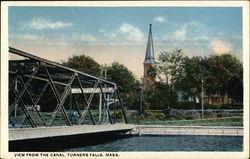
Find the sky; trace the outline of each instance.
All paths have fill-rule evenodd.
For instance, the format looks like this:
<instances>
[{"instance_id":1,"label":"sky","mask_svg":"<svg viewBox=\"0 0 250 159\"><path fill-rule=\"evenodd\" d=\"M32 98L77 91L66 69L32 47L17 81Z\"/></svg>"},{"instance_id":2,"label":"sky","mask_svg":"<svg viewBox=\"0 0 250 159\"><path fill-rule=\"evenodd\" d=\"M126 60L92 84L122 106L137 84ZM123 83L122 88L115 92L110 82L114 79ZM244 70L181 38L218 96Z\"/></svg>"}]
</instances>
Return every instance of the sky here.
<instances>
[{"instance_id":1,"label":"sky","mask_svg":"<svg viewBox=\"0 0 250 159\"><path fill-rule=\"evenodd\" d=\"M242 7L68 7L27 7L9 7L9 45L13 47L53 61L60 62L65 61L74 55L79 55L84 54L93 58L100 64L104 64L111 65L112 62L116 61L128 67L138 79L143 75L143 63L145 56L149 28L149 24L152 24L152 29L155 53L155 59L157 59L160 53L166 51L171 51L175 49L182 49L189 56L207 56L226 53L231 53L242 59Z\"/></svg>"}]
</instances>

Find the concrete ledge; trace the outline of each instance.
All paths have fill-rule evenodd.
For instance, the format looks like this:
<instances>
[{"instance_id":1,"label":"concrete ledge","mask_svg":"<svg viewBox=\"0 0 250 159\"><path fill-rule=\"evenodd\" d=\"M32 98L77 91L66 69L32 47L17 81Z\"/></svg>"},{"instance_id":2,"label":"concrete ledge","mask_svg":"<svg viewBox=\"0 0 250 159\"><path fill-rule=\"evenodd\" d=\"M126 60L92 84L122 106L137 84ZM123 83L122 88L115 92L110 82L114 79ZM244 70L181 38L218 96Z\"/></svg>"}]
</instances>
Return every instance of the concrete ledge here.
<instances>
[{"instance_id":1,"label":"concrete ledge","mask_svg":"<svg viewBox=\"0 0 250 159\"><path fill-rule=\"evenodd\" d=\"M133 130L132 134L147 135L211 135L230 136L243 136L243 127L237 127L217 126L174 126L156 125L136 125L136 129Z\"/></svg>"},{"instance_id":2,"label":"concrete ledge","mask_svg":"<svg viewBox=\"0 0 250 159\"><path fill-rule=\"evenodd\" d=\"M34 139L39 138L46 138L51 137L66 136L84 134L108 132L112 132L129 131L134 128L134 125L128 124L106 124L104 125L89 125L69 126L60 126L48 127L28 128L10 128L9 131L9 141L18 140Z\"/></svg>"}]
</instances>

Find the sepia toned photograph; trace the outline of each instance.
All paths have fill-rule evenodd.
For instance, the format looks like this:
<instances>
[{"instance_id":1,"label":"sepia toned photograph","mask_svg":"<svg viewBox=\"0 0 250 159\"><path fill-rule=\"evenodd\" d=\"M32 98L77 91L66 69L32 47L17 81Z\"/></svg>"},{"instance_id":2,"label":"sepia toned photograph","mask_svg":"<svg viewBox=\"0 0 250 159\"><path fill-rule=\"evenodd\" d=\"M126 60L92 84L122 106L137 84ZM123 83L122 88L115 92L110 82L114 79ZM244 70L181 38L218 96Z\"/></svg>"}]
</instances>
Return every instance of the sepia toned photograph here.
<instances>
[{"instance_id":1,"label":"sepia toned photograph","mask_svg":"<svg viewBox=\"0 0 250 159\"><path fill-rule=\"evenodd\" d=\"M5 78L7 82L1 79L1 146L2 150L1 157L8 158L135 158L137 153L140 158L186 158L177 154L183 152L196 158L201 157L210 158L209 155L220 158L248 158L249 152L247 143L249 126L248 120L249 108L248 90L249 84L249 49L246 45L249 39L249 29L245 26L250 22L245 17L250 4L241 2L225 5L218 3L207 3L200 6L198 2L187 5L175 4L168 2L158 3L148 2L140 3L130 2L113 4L104 2L96 3L47 3L13 3L5 4L5 25L1 31L5 40L1 46L1 76ZM214 153L221 153L217 157Z\"/></svg>"}]
</instances>

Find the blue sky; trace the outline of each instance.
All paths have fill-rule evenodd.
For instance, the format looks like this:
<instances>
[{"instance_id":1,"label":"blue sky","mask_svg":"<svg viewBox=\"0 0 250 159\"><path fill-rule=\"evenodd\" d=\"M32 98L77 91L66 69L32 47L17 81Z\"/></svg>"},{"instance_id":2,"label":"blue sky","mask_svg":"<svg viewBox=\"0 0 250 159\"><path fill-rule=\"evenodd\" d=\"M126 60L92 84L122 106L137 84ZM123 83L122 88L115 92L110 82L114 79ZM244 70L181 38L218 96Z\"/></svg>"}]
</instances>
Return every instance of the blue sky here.
<instances>
[{"instance_id":1,"label":"blue sky","mask_svg":"<svg viewBox=\"0 0 250 159\"><path fill-rule=\"evenodd\" d=\"M10 46L33 53L38 56L59 62L73 55L77 55L84 54L92 57L101 64L110 64L115 60L127 66L138 77L142 76L143 70L143 64L146 48L146 42L148 34L149 24L153 23L153 35L156 59L160 52L166 51L170 51L177 48L182 48L187 55L192 56L208 56L214 54L231 53L242 59L242 8L238 7L9 7L9 42Z\"/></svg>"}]
</instances>

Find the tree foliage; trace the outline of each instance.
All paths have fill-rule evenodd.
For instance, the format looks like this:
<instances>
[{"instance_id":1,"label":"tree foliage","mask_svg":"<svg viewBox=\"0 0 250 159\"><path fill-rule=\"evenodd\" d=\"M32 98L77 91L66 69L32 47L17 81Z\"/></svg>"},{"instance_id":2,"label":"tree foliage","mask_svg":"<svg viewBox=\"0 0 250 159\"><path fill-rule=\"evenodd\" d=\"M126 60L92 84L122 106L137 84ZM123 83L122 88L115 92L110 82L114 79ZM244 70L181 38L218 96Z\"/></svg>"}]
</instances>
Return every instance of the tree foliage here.
<instances>
[{"instance_id":1,"label":"tree foliage","mask_svg":"<svg viewBox=\"0 0 250 159\"><path fill-rule=\"evenodd\" d=\"M243 69L242 64L239 59L231 54L214 55L207 57L200 57L196 56L192 57L189 57L184 54L183 50L178 49L171 52L164 52L160 54L159 59L159 64L157 72L165 76L167 82L165 84L170 86L172 89L172 91L177 91L179 95L181 95L184 100L193 99L197 97L201 98L201 88L203 87L206 95L213 95L217 94L222 95L227 95L236 102L242 103L243 93ZM165 93L159 90L161 94ZM171 81L170 84L168 81ZM195 102L195 100L192 101Z\"/></svg>"},{"instance_id":2,"label":"tree foliage","mask_svg":"<svg viewBox=\"0 0 250 159\"><path fill-rule=\"evenodd\" d=\"M167 107L173 107L177 106L177 97L178 99L177 92L173 89L171 89L170 85L165 84L161 82L156 82L155 85L154 89L150 89L145 92L145 105L149 107L151 109L163 109Z\"/></svg>"},{"instance_id":3,"label":"tree foliage","mask_svg":"<svg viewBox=\"0 0 250 159\"><path fill-rule=\"evenodd\" d=\"M209 94L213 94L218 93L222 95L227 95L232 98L232 99L237 101L241 100L242 102L243 94L243 68L242 64L238 58L237 57L230 54L224 54L222 55L218 55L210 56L209 61L209 67L207 68L209 72L206 83L207 82L208 83L207 88L207 93Z\"/></svg>"},{"instance_id":4,"label":"tree foliage","mask_svg":"<svg viewBox=\"0 0 250 159\"><path fill-rule=\"evenodd\" d=\"M78 55L80 56L73 56L69 58L66 62L63 62L63 64L67 66L84 72L87 73L94 75L100 75L101 66L93 59L91 57L83 55Z\"/></svg>"},{"instance_id":5,"label":"tree foliage","mask_svg":"<svg viewBox=\"0 0 250 159\"><path fill-rule=\"evenodd\" d=\"M108 80L115 82L118 86L119 91L122 93L126 104L131 108L135 108L139 106L139 99L140 86L139 82L135 77L131 71L129 71L127 67L117 62L113 62L111 66L109 68L108 66L107 72Z\"/></svg>"},{"instance_id":6,"label":"tree foliage","mask_svg":"<svg viewBox=\"0 0 250 159\"><path fill-rule=\"evenodd\" d=\"M166 79L167 84L169 81L173 83L174 82L178 79L179 75L181 75L183 71L183 68L184 62L187 57L184 53L182 49L177 49L171 52L162 52L159 56L159 63L157 71L158 74L164 74L164 75Z\"/></svg>"}]
</instances>

